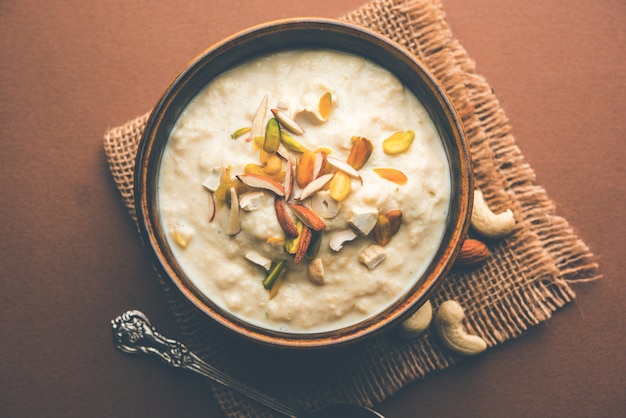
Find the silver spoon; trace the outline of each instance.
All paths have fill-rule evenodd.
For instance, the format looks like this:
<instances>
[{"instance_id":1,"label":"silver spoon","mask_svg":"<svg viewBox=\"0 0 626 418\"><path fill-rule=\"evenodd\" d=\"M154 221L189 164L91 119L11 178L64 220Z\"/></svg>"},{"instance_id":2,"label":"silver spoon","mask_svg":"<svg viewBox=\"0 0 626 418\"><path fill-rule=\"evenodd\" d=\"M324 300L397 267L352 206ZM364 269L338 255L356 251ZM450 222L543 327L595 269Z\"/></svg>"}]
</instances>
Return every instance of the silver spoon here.
<instances>
[{"instance_id":1,"label":"silver spoon","mask_svg":"<svg viewBox=\"0 0 626 418\"><path fill-rule=\"evenodd\" d=\"M234 390L286 416L301 418L331 418L338 417L365 418L385 418L381 414L369 408L355 404L343 403L332 404L312 412L301 411L286 405L264 393L241 382L208 364L191 351L183 343L164 337L154 328L145 314L136 310L130 310L111 321L114 344L120 350L127 353L152 355L158 357L166 364L172 367L192 371Z\"/></svg>"}]
</instances>

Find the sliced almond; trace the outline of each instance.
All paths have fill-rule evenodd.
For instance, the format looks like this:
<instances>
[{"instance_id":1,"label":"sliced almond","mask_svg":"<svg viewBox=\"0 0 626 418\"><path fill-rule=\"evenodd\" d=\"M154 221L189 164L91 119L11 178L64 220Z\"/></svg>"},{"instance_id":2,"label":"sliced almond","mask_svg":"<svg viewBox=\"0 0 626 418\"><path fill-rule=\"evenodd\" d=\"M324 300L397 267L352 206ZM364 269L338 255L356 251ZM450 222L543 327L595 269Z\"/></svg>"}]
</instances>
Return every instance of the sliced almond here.
<instances>
[{"instance_id":1,"label":"sliced almond","mask_svg":"<svg viewBox=\"0 0 626 418\"><path fill-rule=\"evenodd\" d=\"M312 233L311 229L305 225L302 230L300 234L299 239L298 246L294 255L294 263L299 264L305 256L310 243L311 243Z\"/></svg>"},{"instance_id":2,"label":"sliced almond","mask_svg":"<svg viewBox=\"0 0 626 418\"><path fill-rule=\"evenodd\" d=\"M278 148L276 152L279 156L285 160L288 160L290 154L291 156L292 154L290 150L289 150L281 143Z\"/></svg>"},{"instance_id":3,"label":"sliced almond","mask_svg":"<svg viewBox=\"0 0 626 418\"><path fill-rule=\"evenodd\" d=\"M278 109L271 109L271 111L282 126L292 133L296 135L304 135L304 129L292 118L287 113L282 110Z\"/></svg>"},{"instance_id":4,"label":"sliced almond","mask_svg":"<svg viewBox=\"0 0 626 418\"><path fill-rule=\"evenodd\" d=\"M286 154L287 164L287 168L285 172L284 187L285 194L285 199L288 200L292 198L293 194L297 163L295 158L292 154L288 153Z\"/></svg>"},{"instance_id":5,"label":"sliced almond","mask_svg":"<svg viewBox=\"0 0 626 418\"><path fill-rule=\"evenodd\" d=\"M264 193L259 191L255 192L248 192L244 193L239 196L239 205L242 210L247 211L251 211L259 209L262 205L264 200Z\"/></svg>"},{"instance_id":6,"label":"sliced almond","mask_svg":"<svg viewBox=\"0 0 626 418\"><path fill-rule=\"evenodd\" d=\"M310 209L305 206L298 204L289 204L288 206L293 210L295 214L305 225L314 230L319 231L324 229L326 225L323 219L317 214Z\"/></svg>"},{"instance_id":7,"label":"sliced almond","mask_svg":"<svg viewBox=\"0 0 626 418\"><path fill-rule=\"evenodd\" d=\"M326 159L327 163L336 168L355 178L360 178L360 175L356 169L349 164L338 159L333 157L327 157Z\"/></svg>"},{"instance_id":8,"label":"sliced almond","mask_svg":"<svg viewBox=\"0 0 626 418\"><path fill-rule=\"evenodd\" d=\"M231 187L230 191L230 195L231 205L228 224L227 231L226 233L231 236L233 236L239 233L241 229L240 218L240 210L238 198L237 193L235 187Z\"/></svg>"},{"instance_id":9,"label":"sliced almond","mask_svg":"<svg viewBox=\"0 0 626 418\"><path fill-rule=\"evenodd\" d=\"M301 200L303 200L314 194L323 188L332 178L334 174L330 173L331 174L326 174L319 177L309 183L301 192L299 198Z\"/></svg>"},{"instance_id":10,"label":"sliced almond","mask_svg":"<svg viewBox=\"0 0 626 418\"><path fill-rule=\"evenodd\" d=\"M383 150L386 154L393 155L402 153L408 149L412 143L414 139L414 133L411 129L404 132L400 131L396 132L389 137L383 141Z\"/></svg>"},{"instance_id":11,"label":"sliced almond","mask_svg":"<svg viewBox=\"0 0 626 418\"><path fill-rule=\"evenodd\" d=\"M278 222L281 227L285 233L289 237L294 238L298 236L299 232L294 221L289 215L287 211L287 207L284 199L276 196L274 202L275 210Z\"/></svg>"},{"instance_id":12,"label":"sliced almond","mask_svg":"<svg viewBox=\"0 0 626 418\"><path fill-rule=\"evenodd\" d=\"M268 258L255 251L251 250L245 254L245 258L249 261L263 268L264 270L269 271L273 262Z\"/></svg>"},{"instance_id":13,"label":"sliced almond","mask_svg":"<svg viewBox=\"0 0 626 418\"><path fill-rule=\"evenodd\" d=\"M396 169L390 168L375 168L372 170L382 178L388 180L397 184L402 185L406 184L408 180L407 176L401 171Z\"/></svg>"},{"instance_id":14,"label":"sliced almond","mask_svg":"<svg viewBox=\"0 0 626 418\"><path fill-rule=\"evenodd\" d=\"M276 195L282 197L285 193L284 186L271 178L262 176L257 174L241 174L236 176L238 180L247 185L254 188L258 188L270 191Z\"/></svg>"},{"instance_id":15,"label":"sliced almond","mask_svg":"<svg viewBox=\"0 0 626 418\"><path fill-rule=\"evenodd\" d=\"M329 246L332 250L337 252L341 250L346 242L349 242L357 238L358 235L351 229L347 229L336 232L332 234L329 240Z\"/></svg>"},{"instance_id":16,"label":"sliced almond","mask_svg":"<svg viewBox=\"0 0 626 418\"><path fill-rule=\"evenodd\" d=\"M264 138L265 120L266 115L268 110L268 97L266 94L262 99L257 109L253 118L252 123L251 132L250 132L252 140L256 141L258 137L259 138Z\"/></svg>"},{"instance_id":17,"label":"sliced almond","mask_svg":"<svg viewBox=\"0 0 626 418\"><path fill-rule=\"evenodd\" d=\"M316 151L315 153L315 157L313 169L313 178L316 178L323 174L324 171L326 166L327 158L327 153L324 151Z\"/></svg>"}]
</instances>

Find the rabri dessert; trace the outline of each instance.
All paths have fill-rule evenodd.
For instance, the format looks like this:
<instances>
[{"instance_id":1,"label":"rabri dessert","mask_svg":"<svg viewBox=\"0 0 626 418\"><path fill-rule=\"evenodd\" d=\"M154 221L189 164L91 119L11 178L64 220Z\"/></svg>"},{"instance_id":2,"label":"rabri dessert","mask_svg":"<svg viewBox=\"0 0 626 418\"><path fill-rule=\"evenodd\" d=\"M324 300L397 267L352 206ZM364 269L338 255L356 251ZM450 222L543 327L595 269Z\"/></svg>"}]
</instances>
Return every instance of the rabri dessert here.
<instances>
[{"instance_id":1,"label":"rabri dessert","mask_svg":"<svg viewBox=\"0 0 626 418\"><path fill-rule=\"evenodd\" d=\"M434 124L418 99L389 72L362 57L329 50L292 50L253 59L213 79L188 105L173 128L162 158L158 183L158 199L163 227L174 256L187 277L207 297L225 311L256 326L289 333L315 333L353 325L384 310L404 295L419 279L432 260L441 243L449 209L451 189L450 171L443 145Z\"/></svg>"}]
</instances>

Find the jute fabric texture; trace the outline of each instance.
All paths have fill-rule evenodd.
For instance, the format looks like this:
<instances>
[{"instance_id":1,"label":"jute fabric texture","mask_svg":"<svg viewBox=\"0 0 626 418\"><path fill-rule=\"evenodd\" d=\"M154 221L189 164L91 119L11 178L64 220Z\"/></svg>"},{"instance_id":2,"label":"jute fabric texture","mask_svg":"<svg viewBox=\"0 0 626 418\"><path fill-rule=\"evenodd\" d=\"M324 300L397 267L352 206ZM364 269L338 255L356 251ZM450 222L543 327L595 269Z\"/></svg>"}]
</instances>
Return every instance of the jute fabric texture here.
<instances>
[{"instance_id":1,"label":"jute fabric texture","mask_svg":"<svg viewBox=\"0 0 626 418\"><path fill-rule=\"evenodd\" d=\"M597 279L598 275L595 259L581 239L575 235L565 219L557 215L553 204L542 187L536 183L534 172L525 161L512 135L509 122L487 81L476 73L475 64L452 34L440 0L375 0L342 17L348 21L366 27L388 37L410 51L429 68L442 84L461 115L470 144L477 188L482 190L491 208L496 212L511 208L517 221L515 233L504 240L488 242L492 257L482 267L471 270L454 270L431 299L434 309L447 299L457 300L466 309L466 330L484 338L490 348L518 336L531 327L549 319L554 312L575 298L571 282ZM313 408L335 401L346 401L371 405L380 402L411 382L460 362L463 358L446 350L430 330L415 340L403 340L390 333L339 350L328 352L285 352L278 355L272 350L243 341L220 328L198 313L165 281L155 275L162 285L164 294L189 347L218 368L288 403L301 408ZM148 118L147 113L104 133L104 146L111 172L131 217L135 219L133 199L133 171L137 147ZM218 402L228 417L268 417L273 415L267 409L217 385L210 385Z\"/></svg>"}]
</instances>

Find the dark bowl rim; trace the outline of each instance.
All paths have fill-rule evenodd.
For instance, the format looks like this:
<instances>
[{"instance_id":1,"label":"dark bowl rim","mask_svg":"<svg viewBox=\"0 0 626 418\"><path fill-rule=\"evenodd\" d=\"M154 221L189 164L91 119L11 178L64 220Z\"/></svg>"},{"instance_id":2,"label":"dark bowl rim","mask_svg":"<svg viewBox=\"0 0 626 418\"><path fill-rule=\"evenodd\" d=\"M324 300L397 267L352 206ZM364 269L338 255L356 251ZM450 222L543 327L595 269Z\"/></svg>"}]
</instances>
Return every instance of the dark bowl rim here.
<instances>
[{"instance_id":1,"label":"dark bowl rim","mask_svg":"<svg viewBox=\"0 0 626 418\"><path fill-rule=\"evenodd\" d=\"M187 63L170 83L151 113L139 143L134 170L134 197L136 214L142 242L149 250L153 264L160 276L174 284L176 289L199 311L236 334L265 345L284 348L322 348L343 346L378 334L405 319L416 310L431 296L449 271L469 228L469 219L471 212L473 188L472 162L468 143L461 119L446 91L427 67L401 46L376 32L341 20L315 17L298 17L265 22L240 31L207 48ZM458 215L449 226L448 237L440 243L439 257L433 261L427 271L405 296L391 307L353 326L320 333L284 333L252 325L218 308L207 305L208 296L199 294L178 273L163 251L161 238L155 232L160 225L149 208L150 192L148 170L154 158L150 159L158 129L182 86L204 67L206 60L245 43L273 33L291 30L310 30L329 31L336 35L361 38L379 48L385 49L417 72L421 80L435 97L449 124L455 147L459 154L458 180L456 198ZM393 73L393 69L378 63ZM448 148L445 152L450 159Z\"/></svg>"}]
</instances>

